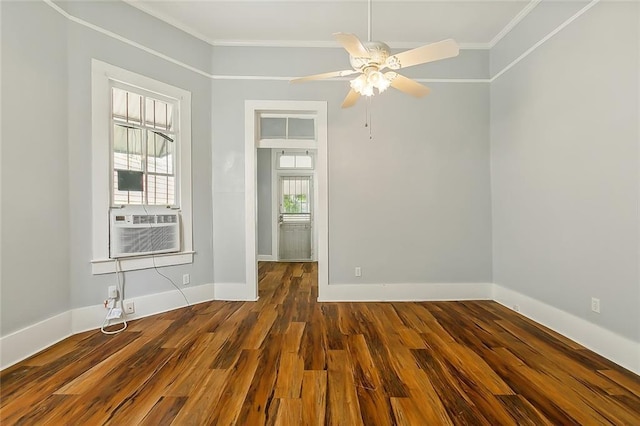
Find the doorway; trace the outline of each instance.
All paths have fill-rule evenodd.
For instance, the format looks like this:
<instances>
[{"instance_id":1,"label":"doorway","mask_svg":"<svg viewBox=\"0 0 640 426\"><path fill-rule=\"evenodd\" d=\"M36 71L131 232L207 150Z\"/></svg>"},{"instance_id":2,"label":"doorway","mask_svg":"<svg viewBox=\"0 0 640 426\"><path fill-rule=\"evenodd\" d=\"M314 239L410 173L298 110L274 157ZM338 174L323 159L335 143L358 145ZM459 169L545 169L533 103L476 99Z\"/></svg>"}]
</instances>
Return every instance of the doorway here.
<instances>
[{"instance_id":1,"label":"doorway","mask_svg":"<svg viewBox=\"0 0 640 426\"><path fill-rule=\"evenodd\" d=\"M328 202L327 149L327 102L317 101L245 101L245 245L246 285L233 286L233 293L225 287L218 292L220 299L225 299L228 292L236 300L257 300L258 295L257 204L257 160L258 148L316 150L315 177L311 183L313 188L315 212L312 216L311 237L318 249L312 254L318 262L318 297L322 298L323 292L328 290ZM268 129L277 132L276 125L282 116L290 117L296 115L304 120L284 121L285 138L261 138L260 127L264 118L277 118L269 123L275 125ZM307 117L313 117L315 136L311 139L297 138L298 131L306 129Z\"/></svg>"},{"instance_id":2,"label":"doorway","mask_svg":"<svg viewBox=\"0 0 640 426\"><path fill-rule=\"evenodd\" d=\"M313 255L313 175L284 175L280 174L278 181L278 243L278 261L312 261Z\"/></svg>"}]
</instances>

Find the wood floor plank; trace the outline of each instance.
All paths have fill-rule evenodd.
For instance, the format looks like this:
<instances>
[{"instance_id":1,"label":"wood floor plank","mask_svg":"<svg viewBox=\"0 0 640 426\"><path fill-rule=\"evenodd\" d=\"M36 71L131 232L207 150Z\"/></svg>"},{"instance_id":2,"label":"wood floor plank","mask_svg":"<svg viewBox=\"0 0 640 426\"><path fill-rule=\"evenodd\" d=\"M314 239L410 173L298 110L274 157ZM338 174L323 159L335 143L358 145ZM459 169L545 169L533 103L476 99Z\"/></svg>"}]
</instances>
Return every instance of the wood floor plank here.
<instances>
[{"instance_id":1,"label":"wood floor plank","mask_svg":"<svg viewBox=\"0 0 640 426\"><path fill-rule=\"evenodd\" d=\"M348 337L348 351L352 364L352 370L362 418L364 424L390 425L394 424L393 413L389 400L384 391L381 380L378 374L372 358L363 335L358 334Z\"/></svg>"},{"instance_id":2,"label":"wood floor plank","mask_svg":"<svg viewBox=\"0 0 640 426\"><path fill-rule=\"evenodd\" d=\"M197 425L210 424L210 417L215 407L217 407L230 374L230 370L206 370L200 374L200 379L197 386L194 386L186 401L174 419L173 423L181 425Z\"/></svg>"},{"instance_id":3,"label":"wood floor plank","mask_svg":"<svg viewBox=\"0 0 640 426\"><path fill-rule=\"evenodd\" d=\"M281 334L270 334L265 340L264 350L260 352L260 358L253 378L240 412L237 423L249 425L256 424L258 425L267 423L270 406L274 400L274 390L279 367L283 337ZM277 415L277 410L275 412L271 415Z\"/></svg>"},{"instance_id":4,"label":"wood floor plank","mask_svg":"<svg viewBox=\"0 0 640 426\"><path fill-rule=\"evenodd\" d=\"M236 363L229 371L231 380L227 380L218 403L205 424L227 425L235 423L239 415L246 396L256 371L259 362L260 354L259 350L252 350L242 349L239 357Z\"/></svg>"},{"instance_id":5,"label":"wood floor plank","mask_svg":"<svg viewBox=\"0 0 640 426\"><path fill-rule=\"evenodd\" d=\"M327 401L327 370L316 370L314 371L304 371L301 393L302 405L302 424L307 425L314 425L321 426L325 425Z\"/></svg>"},{"instance_id":6,"label":"wood floor plank","mask_svg":"<svg viewBox=\"0 0 640 426\"><path fill-rule=\"evenodd\" d=\"M154 426L171 424L177 414L185 404L187 399L186 397L161 397L153 407L150 412L146 415L140 423L136 423L142 426Z\"/></svg>"},{"instance_id":7,"label":"wood floor plank","mask_svg":"<svg viewBox=\"0 0 640 426\"><path fill-rule=\"evenodd\" d=\"M287 426L302 425L302 403L301 399L289 399L285 398L280 400L278 411L275 423L275 425L280 426Z\"/></svg>"},{"instance_id":8,"label":"wood floor plank","mask_svg":"<svg viewBox=\"0 0 640 426\"><path fill-rule=\"evenodd\" d=\"M493 301L374 303L318 303L317 264L264 262L258 264L259 300L255 302L207 302L129 322L126 332L110 336L94 331L77 334L0 373L0 424L5 425L123 424L318 425L393 425L590 425L601 424L640 425L640 377L599 355Z\"/></svg>"},{"instance_id":9,"label":"wood floor plank","mask_svg":"<svg viewBox=\"0 0 640 426\"><path fill-rule=\"evenodd\" d=\"M336 425L362 425L363 421L361 415L354 380L351 371L351 364L348 353L343 350L329 350L327 354L328 374L328 405L329 411L327 419L329 424Z\"/></svg>"}]
</instances>

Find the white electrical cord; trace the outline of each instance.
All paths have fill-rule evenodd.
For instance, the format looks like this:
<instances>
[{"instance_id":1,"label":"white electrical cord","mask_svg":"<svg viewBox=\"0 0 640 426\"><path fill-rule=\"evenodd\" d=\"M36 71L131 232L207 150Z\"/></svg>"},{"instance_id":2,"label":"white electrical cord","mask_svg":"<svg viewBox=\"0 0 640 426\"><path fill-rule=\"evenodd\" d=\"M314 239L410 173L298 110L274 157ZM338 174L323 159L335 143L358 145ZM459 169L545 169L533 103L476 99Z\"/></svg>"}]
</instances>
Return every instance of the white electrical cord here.
<instances>
[{"instance_id":1,"label":"white electrical cord","mask_svg":"<svg viewBox=\"0 0 640 426\"><path fill-rule=\"evenodd\" d=\"M115 271L118 285L117 286L119 300L120 298L121 313L123 321L123 327L119 329L113 331L109 331L105 330L105 327L109 326L110 318L111 314L115 308L116 303L114 300L114 305L110 308L102 324L101 329L102 334L111 335L117 334L125 330L127 327L126 315L123 302L124 296L123 287L120 278L120 265L119 260L117 257L115 260Z\"/></svg>"}]
</instances>

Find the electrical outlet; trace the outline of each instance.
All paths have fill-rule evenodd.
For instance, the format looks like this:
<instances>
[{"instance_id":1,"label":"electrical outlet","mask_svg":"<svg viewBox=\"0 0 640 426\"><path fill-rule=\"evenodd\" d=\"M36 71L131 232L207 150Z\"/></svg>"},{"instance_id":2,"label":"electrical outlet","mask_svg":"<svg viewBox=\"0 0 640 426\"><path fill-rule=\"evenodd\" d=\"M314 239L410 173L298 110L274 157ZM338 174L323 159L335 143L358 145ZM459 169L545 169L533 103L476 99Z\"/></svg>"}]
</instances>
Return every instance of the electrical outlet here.
<instances>
[{"instance_id":1,"label":"electrical outlet","mask_svg":"<svg viewBox=\"0 0 640 426\"><path fill-rule=\"evenodd\" d=\"M117 299L118 297L118 291L117 286L113 285L108 287L108 298L113 299Z\"/></svg>"},{"instance_id":2,"label":"electrical outlet","mask_svg":"<svg viewBox=\"0 0 640 426\"><path fill-rule=\"evenodd\" d=\"M593 297L592 296L591 303L591 310L596 313L600 313L600 299Z\"/></svg>"},{"instance_id":3,"label":"electrical outlet","mask_svg":"<svg viewBox=\"0 0 640 426\"><path fill-rule=\"evenodd\" d=\"M125 314L132 314L136 311L135 310L134 302L130 300L124 302L124 310Z\"/></svg>"},{"instance_id":4,"label":"electrical outlet","mask_svg":"<svg viewBox=\"0 0 640 426\"><path fill-rule=\"evenodd\" d=\"M359 267L355 267L355 276L357 277L361 277L362 274L361 267L357 266Z\"/></svg>"},{"instance_id":5,"label":"electrical outlet","mask_svg":"<svg viewBox=\"0 0 640 426\"><path fill-rule=\"evenodd\" d=\"M183 274L183 285L188 285L190 282L190 274Z\"/></svg>"}]
</instances>

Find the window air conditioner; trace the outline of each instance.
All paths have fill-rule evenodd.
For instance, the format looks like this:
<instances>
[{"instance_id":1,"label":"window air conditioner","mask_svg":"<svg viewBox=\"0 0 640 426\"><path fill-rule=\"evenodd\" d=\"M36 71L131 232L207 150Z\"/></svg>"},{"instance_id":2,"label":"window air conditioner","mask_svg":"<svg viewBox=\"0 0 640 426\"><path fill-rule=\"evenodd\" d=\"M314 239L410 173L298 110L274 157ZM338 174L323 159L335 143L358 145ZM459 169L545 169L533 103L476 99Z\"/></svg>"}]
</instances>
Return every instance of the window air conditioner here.
<instances>
[{"instance_id":1,"label":"window air conditioner","mask_svg":"<svg viewBox=\"0 0 640 426\"><path fill-rule=\"evenodd\" d=\"M115 258L175 252L180 251L180 213L158 214L125 214L113 210L110 215L110 258Z\"/></svg>"}]
</instances>

